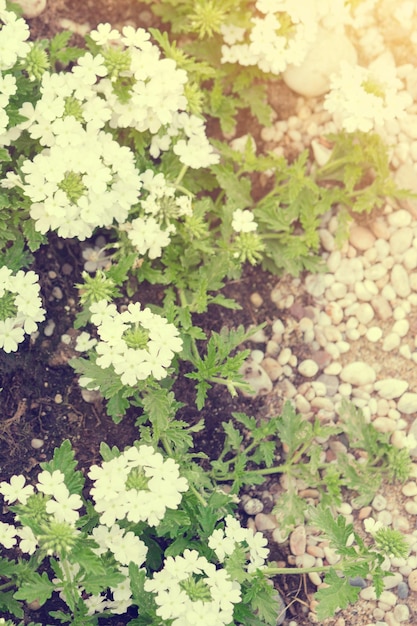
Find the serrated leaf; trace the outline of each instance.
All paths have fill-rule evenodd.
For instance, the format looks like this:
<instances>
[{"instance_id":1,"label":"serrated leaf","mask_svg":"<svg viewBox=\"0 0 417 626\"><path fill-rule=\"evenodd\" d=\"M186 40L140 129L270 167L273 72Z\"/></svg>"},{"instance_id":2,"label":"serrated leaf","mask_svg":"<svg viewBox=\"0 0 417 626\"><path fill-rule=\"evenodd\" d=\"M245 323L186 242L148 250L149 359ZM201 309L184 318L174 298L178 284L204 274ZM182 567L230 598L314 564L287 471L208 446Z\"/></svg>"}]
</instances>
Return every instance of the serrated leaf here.
<instances>
[{"instance_id":1,"label":"serrated leaf","mask_svg":"<svg viewBox=\"0 0 417 626\"><path fill-rule=\"evenodd\" d=\"M49 462L41 462L40 465L43 470L46 470L52 473L56 470L60 470L64 474L66 486L71 494L78 494L80 495L84 486L84 478L81 471L74 471L77 463L73 449L69 440L64 440L61 446L54 449L53 459Z\"/></svg>"},{"instance_id":2,"label":"serrated leaf","mask_svg":"<svg viewBox=\"0 0 417 626\"><path fill-rule=\"evenodd\" d=\"M83 586L87 593L96 595L110 587L116 587L117 585L125 580L125 576L117 571L107 568L103 574L99 574L93 573L89 574L83 578Z\"/></svg>"},{"instance_id":3,"label":"serrated leaf","mask_svg":"<svg viewBox=\"0 0 417 626\"><path fill-rule=\"evenodd\" d=\"M19 618L24 618L24 612L21 604L13 597L15 592L11 591L2 591L0 594L0 606L1 612L8 612Z\"/></svg>"},{"instance_id":4,"label":"serrated leaf","mask_svg":"<svg viewBox=\"0 0 417 626\"><path fill-rule=\"evenodd\" d=\"M145 591L144 584L147 578L145 570L139 569L137 565L132 562L129 565L129 574L130 586L132 593L134 602L140 609L141 613L153 613L156 609L156 605L153 594Z\"/></svg>"},{"instance_id":5,"label":"serrated leaf","mask_svg":"<svg viewBox=\"0 0 417 626\"><path fill-rule=\"evenodd\" d=\"M323 620L334 615L338 609L345 609L350 603L354 603L357 601L361 588L352 586L347 578L343 577L339 577L332 568L326 575L324 581L329 587L323 588L316 592L314 597L318 602L316 609L317 617L319 621Z\"/></svg>"},{"instance_id":6,"label":"serrated leaf","mask_svg":"<svg viewBox=\"0 0 417 626\"><path fill-rule=\"evenodd\" d=\"M233 449L238 451L239 450L243 440L243 438L238 429L237 429L229 422L222 422L222 426L226 434L227 438L227 442L231 447Z\"/></svg>"},{"instance_id":7,"label":"serrated leaf","mask_svg":"<svg viewBox=\"0 0 417 626\"><path fill-rule=\"evenodd\" d=\"M55 588L53 583L50 581L46 572L41 575L34 571L31 575L31 580L23 582L14 594L14 598L18 600L23 600L29 603L37 600L41 606L51 597Z\"/></svg>"},{"instance_id":8,"label":"serrated leaf","mask_svg":"<svg viewBox=\"0 0 417 626\"><path fill-rule=\"evenodd\" d=\"M281 442L288 446L288 457L291 458L296 450L302 445L311 439L312 435L312 427L310 422L297 413L290 402L286 402L283 408L282 414L277 424L277 429Z\"/></svg>"}]
</instances>

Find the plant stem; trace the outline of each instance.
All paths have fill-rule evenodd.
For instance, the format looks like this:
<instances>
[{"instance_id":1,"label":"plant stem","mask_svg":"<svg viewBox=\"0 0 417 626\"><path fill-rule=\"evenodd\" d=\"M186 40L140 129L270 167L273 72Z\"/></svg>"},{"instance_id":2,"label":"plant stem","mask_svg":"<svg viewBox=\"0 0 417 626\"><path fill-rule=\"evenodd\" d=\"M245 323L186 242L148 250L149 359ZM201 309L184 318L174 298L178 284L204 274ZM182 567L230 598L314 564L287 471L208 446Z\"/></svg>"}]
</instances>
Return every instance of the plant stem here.
<instances>
[{"instance_id":1,"label":"plant stem","mask_svg":"<svg viewBox=\"0 0 417 626\"><path fill-rule=\"evenodd\" d=\"M174 180L174 185L177 187L182 180L184 176L188 169L188 167L187 165L183 165L175 181ZM189 193L188 191L187 193Z\"/></svg>"}]
</instances>

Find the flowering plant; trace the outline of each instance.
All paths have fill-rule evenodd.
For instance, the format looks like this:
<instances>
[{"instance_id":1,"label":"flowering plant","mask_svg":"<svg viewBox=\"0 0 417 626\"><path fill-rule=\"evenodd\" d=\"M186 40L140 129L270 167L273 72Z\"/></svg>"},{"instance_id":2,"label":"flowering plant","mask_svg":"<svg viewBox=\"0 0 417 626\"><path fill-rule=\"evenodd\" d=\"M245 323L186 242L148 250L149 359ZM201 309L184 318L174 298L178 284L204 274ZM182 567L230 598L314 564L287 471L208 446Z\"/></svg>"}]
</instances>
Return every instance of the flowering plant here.
<instances>
[{"instance_id":1,"label":"flowering plant","mask_svg":"<svg viewBox=\"0 0 417 626\"><path fill-rule=\"evenodd\" d=\"M99 233L104 239L103 247L84 249L85 266L75 327L82 330L75 348L85 356L71 361L82 386L98 390L108 400L107 411L118 422L131 405L143 410L137 419L141 439L123 451L101 444L103 462L88 469L91 490L86 490L69 443L63 443L32 486L19 474L0 484L10 521L0 522L0 544L18 554L16 560L1 557L0 607L21 619L24 611L20 602L44 604L56 593L67 607L51 616L77 625L96 624L99 617L138 609L140 623L275 625L277 613L276 593L267 578L283 571L266 563L266 538L245 528L233 517L235 496L243 484L259 484L267 473L297 473L291 460L273 468L278 438L301 455L313 445L319 426L294 430L295 416L259 426L254 418L239 418L255 439L244 452L240 430L226 424L226 445L207 473L197 462L204 453L190 453L192 434L204 426L189 427L175 417L179 404L170 390L182 359L188 366L186 377L195 381L197 409L202 407L211 384L224 384L232 394L246 386L239 371L249 351L239 349L255 329L232 328L206 334L193 319L213 304L233 309L238 305L220 293L227 279L239 277L245 263L294 274L318 267L319 218L336 203L354 204L368 208L393 187L379 185L359 191L349 169L345 186L327 184L359 151L350 148L342 158L337 151L313 178L307 150L291 163L275 154L259 155L252 136L245 136L232 145L207 139L203 111L219 118L223 129L235 128L237 110L248 106L262 123L269 124L272 110L265 103L266 86L255 81L301 61L320 24L336 16L327 9L344 4L307 2L301 13L288 2L246 2L238 13L235 2L197 2L170 0L152 5L156 9L176 5L163 15L188 34L215 37L220 46L209 45L209 56L193 58L159 31L99 24L86 38L84 49L69 47L70 33L60 33L50 41L30 42L28 26L0 0L0 180L0 349L11 353L45 318L36 273L24 270L32 261L23 246L35 253L52 235L82 241ZM381 580L381 552L367 550L350 525L335 524L330 513L307 511L293 493L275 507L284 528L300 519L316 521L344 556L339 568L321 567L334 587L343 589L340 604L357 599L347 580L356 572ZM401 479L407 474L407 459L386 444L383 455ZM142 306L136 295L145 281L161 290L159 305ZM378 535L378 548L405 555L407 546L389 532ZM374 155L377 183L385 176L386 156L379 143ZM331 482L336 503L335 473L316 466L311 479ZM321 588L322 617L336 610L330 593ZM231 495L218 490L217 482L231 483ZM341 487L350 486L347 478L337 475ZM266 178L268 191L257 196ZM294 568L294 573L308 573L308 568Z\"/></svg>"},{"instance_id":2,"label":"flowering plant","mask_svg":"<svg viewBox=\"0 0 417 626\"><path fill-rule=\"evenodd\" d=\"M191 451L193 434L199 427L191 427L163 413L153 415L152 427L141 426L141 439L123 450L101 443L102 462L91 466L87 472L91 487L86 489L83 473L77 469L73 451L68 439L55 449L53 460L42 463L34 485L22 475L15 475L0 485L9 521L0 522L0 544L7 550L14 549L17 559L0 557L0 608L21 619L24 613L21 601L47 606L57 595L67 608L49 612L57 620L78 625L97 624L97 618L138 612L129 624L150 623L194 625L196 621L206 624L239 624L250 626L276 623L279 607L277 593L268 579L289 570L266 560L269 555L266 536L243 526L233 514L236 507L234 485L261 483L265 473L288 472L289 480L293 471L293 454L284 466L257 469L270 444L274 445L280 432L285 443L293 442L290 450L308 450L299 417L288 405L285 414L258 428L252 418L239 416L247 425L251 424L255 442L244 448L230 424L224 424L227 435L225 447L208 473L196 462L199 454ZM341 515L336 523L328 506L307 507L308 524L318 527L341 557L337 565L292 568L291 573L323 572L331 586L319 590L318 617L324 618L357 598L358 589L349 585L349 576L372 574L377 593L381 592L382 563L386 554L402 557L408 553L408 544L398 531L366 523L373 541L368 547ZM244 459L237 465L223 460L231 451L239 449ZM216 477L232 482L231 494L219 489ZM366 438L378 436L371 426L357 420L355 425L367 430ZM301 503L288 501L281 512L285 516L292 504L299 509ZM329 492L334 493L336 485L334 471L330 479ZM308 463L299 469L303 476L309 475ZM359 463L347 473L347 480L360 467ZM325 433L316 426L312 438ZM392 453L389 462L398 464L401 450L397 461ZM245 470L247 462L252 464L252 471ZM269 441L265 438L274 432L274 438Z\"/></svg>"}]
</instances>

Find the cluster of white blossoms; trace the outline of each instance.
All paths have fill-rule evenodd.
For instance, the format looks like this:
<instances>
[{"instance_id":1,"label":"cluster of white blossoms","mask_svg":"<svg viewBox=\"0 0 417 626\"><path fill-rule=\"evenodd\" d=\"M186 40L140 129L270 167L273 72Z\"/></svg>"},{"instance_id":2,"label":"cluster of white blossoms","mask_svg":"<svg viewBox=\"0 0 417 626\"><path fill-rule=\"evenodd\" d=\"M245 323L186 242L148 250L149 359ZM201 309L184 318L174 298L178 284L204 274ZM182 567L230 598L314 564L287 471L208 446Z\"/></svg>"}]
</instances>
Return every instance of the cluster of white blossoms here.
<instances>
[{"instance_id":1,"label":"cluster of white blossoms","mask_svg":"<svg viewBox=\"0 0 417 626\"><path fill-rule=\"evenodd\" d=\"M53 125L56 132L54 146L45 149L32 160L26 160L21 167L24 177L22 188L32 202L30 214L38 231L45 233L50 230L56 230L62 238L75 237L81 240L91 236L96 227L110 227L114 220L122 224L127 218L130 209L138 200L141 184L135 165L133 153L126 147L121 146L109 133L83 127L73 116L55 120Z\"/></svg>"},{"instance_id":2,"label":"cluster of white blossoms","mask_svg":"<svg viewBox=\"0 0 417 626\"><path fill-rule=\"evenodd\" d=\"M155 574L151 580L145 580L144 589L155 594L155 600L158 606L156 613L163 620L172 620L173 626L194 626L199 623L208 626L214 626L225 625L233 623L234 606L241 601L241 591L239 583L231 580L227 572L223 569L219 569L196 551L186 549L182 556L169 557L165 560L163 569Z\"/></svg>"},{"instance_id":3,"label":"cluster of white blossoms","mask_svg":"<svg viewBox=\"0 0 417 626\"><path fill-rule=\"evenodd\" d=\"M30 50L30 46L27 42L30 34L28 26L24 20L18 17L14 12L6 10L6 4L5 0L0 0L0 71L4 71L12 68L18 60L24 58Z\"/></svg>"},{"instance_id":4,"label":"cluster of white blossoms","mask_svg":"<svg viewBox=\"0 0 417 626\"><path fill-rule=\"evenodd\" d=\"M266 546L268 542L264 535L260 532L255 533L250 529L244 528L240 525L239 521L229 514L225 519L225 525L224 529L215 529L208 540L209 547L214 550L218 559L222 563L225 561L226 557L232 555L236 548L240 545L245 545L248 549L248 560L247 571L251 573L264 566L269 550Z\"/></svg>"},{"instance_id":5,"label":"cluster of white blossoms","mask_svg":"<svg viewBox=\"0 0 417 626\"><path fill-rule=\"evenodd\" d=\"M167 182L162 172L156 174L148 168L140 177L143 186L141 199L139 205L144 214L123 225L129 238L141 256L147 254L150 259L161 257L162 249L170 243L172 234L176 231L175 225L178 219L192 214L191 196L185 195L176 196L176 188Z\"/></svg>"},{"instance_id":6,"label":"cluster of white blossoms","mask_svg":"<svg viewBox=\"0 0 417 626\"><path fill-rule=\"evenodd\" d=\"M397 70L391 54L388 52L371 62L367 68L342 62L339 71L331 76L330 89L324 100L324 108L333 114L335 122L348 132L360 131L365 132L382 129L387 122L399 118L405 117L407 108L412 104L412 98L397 75Z\"/></svg>"},{"instance_id":7,"label":"cluster of white blossoms","mask_svg":"<svg viewBox=\"0 0 417 626\"><path fill-rule=\"evenodd\" d=\"M200 168L219 162L219 155L215 153L206 136L204 123L198 116L186 114L187 100L184 90L184 86L188 79L186 71L178 68L174 60L161 57L160 49L149 41L150 35L143 28L135 29L126 25L121 32L111 28L110 24L101 24L89 34L100 47L108 73L95 87L97 93L102 94L112 113L109 124L111 128L132 128L141 133L149 131L152 136L149 152L156 159L161 151L165 151L172 147L182 163L193 168ZM119 90L117 78L119 73L125 87Z\"/></svg>"},{"instance_id":8,"label":"cluster of white blossoms","mask_svg":"<svg viewBox=\"0 0 417 626\"><path fill-rule=\"evenodd\" d=\"M182 341L175 326L162 317L151 312L149 308L141 309L140 303L131 303L124 312L119 313L114 304L108 304L104 299L90 305L91 319L92 323L96 325L99 339L95 349L98 355L96 363L104 369L112 366L124 385L135 386L139 380L144 380L152 376L159 381L164 378L175 354L180 352L182 348Z\"/></svg>"},{"instance_id":9,"label":"cluster of white blossoms","mask_svg":"<svg viewBox=\"0 0 417 626\"><path fill-rule=\"evenodd\" d=\"M39 233L56 230L61 237L87 239L97 227L110 227L115 221L120 225L127 221L131 208L138 204L142 184L133 151L118 143L109 130L126 128L141 133L149 133L147 149L151 157L158 158L162 151L173 150L181 164L194 168L205 167L220 160L207 139L203 120L186 112L187 103L184 88L187 78L186 72L178 68L173 60L162 58L160 50L149 41L150 36L144 29L125 26L121 33L102 23L90 35L100 47L98 53L87 52L80 56L70 72L55 73L43 72L40 88L40 97L34 105L26 101L18 112L27 119L7 131L8 117L4 109L16 88L12 76L0 77L0 123L1 143L5 145L16 140L24 130L45 149L23 163L20 177L10 171L1 185L10 188L18 185L32 202L30 214ZM167 227L161 237L154 219L140 220L132 228L143 233L149 241L160 239L162 248L172 229ZM185 207L185 199L177 199L180 209ZM142 249L146 244L137 244ZM148 206L152 199L148 195Z\"/></svg>"},{"instance_id":10,"label":"cluster of white blossoms","mask_svg":"<svg viewBox=\"0 0 417 626\"><path fill-rule=\"evenodd\" d=\"M25 477L21 475L13 475L9 482L4 481L0 483L0 491L6 503L11 504L16 502L25 505L30 497L43 494L45 498L45 516L41 534L37 537L28 525L16 527L11 524L0 523L0 543L7 548L14 546L19 538L19 547L22 552L32 555L40 545L49 554L58 553L57 546L45 539L47 533L45 524L58 523L66 527L68 531L68 537L72 534L77 535L79 531L75 528L79 518L79 511L84 503L78 494L70 493L65 483L64 474L59 470L49 471L45 470L39 473L35 487L25 484Z\"/></svg>"},{"instance_id":11,"label":"cluster of white blossoms","mask_svg":"<svg viewBox=\"0 0 417 626\"><path fill-rule=\"evenodd\" d=\"M95 510L100 513L100 523L109 527L114 525L116 521L126 519L132 523L146 522L151 526L157 526L163 518L167 509L176 509L180 504L182 497L182 493L188 490L188 481L179 475L179 465L172 459L165 459L149 445L127 448L121 455L103 463L99 466L95 465L91 467L88 476L93 480L94 484L91 490L91 495L95 502ZM140 545L136 548L142 554Z\"/></svg>"},{"instance_id":12,"label":"cluster of white blossoms","mask_svg":"<svg viewBox=\"0 0 417 626\"><path fill-rule=\"evenodd\" d=\"M7 266L1 266L0 271L0 348L8 353L16 351L19 343L23 342L25 333L30 334L36 331L38 323L45 319L45 314L39 294L40 288L37 275L32 271L25 272L20 269L15 275Z\"/></svg>"},{"instance_id":13,"label":"cluster of white blossoms","mask_svg":"<svg viewBox=\"0 0 417 626\"><path fill-rule=\"evenodd\" d=\"M222 26L221 30L225 43L222 47L222 63L238 63L244 66L258 66L263 72L277 74L282 73L289 64L298 65L302 63L310 46L315 40L317 33L316 2L312 0L301 3L296 3L289 0L257 0L254 7L263 16L251 18L252 26L249 32L242 28L226 25Z\"/></svg>"}]
</instances>

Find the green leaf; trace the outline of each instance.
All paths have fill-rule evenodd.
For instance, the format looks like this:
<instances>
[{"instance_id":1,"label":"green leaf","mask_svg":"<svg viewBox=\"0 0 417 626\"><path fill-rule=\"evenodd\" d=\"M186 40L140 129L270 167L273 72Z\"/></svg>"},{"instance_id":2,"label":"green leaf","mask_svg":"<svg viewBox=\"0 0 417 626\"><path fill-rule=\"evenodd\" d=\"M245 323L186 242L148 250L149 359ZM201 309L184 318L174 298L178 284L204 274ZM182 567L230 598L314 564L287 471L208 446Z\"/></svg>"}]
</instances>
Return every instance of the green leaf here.
<instances>
[{"instance_id":1,"label":"green leaf","mask_svg":"<svg viewBox=\"0 0 417 626\"><path fill-rule=\"evenodd\" d=\"M144 584L147 578L146 573L143 569L139 570L138 566L132 562L129 565L129 579L134 603L140 608L140 612L146 614L154 614L156 610L156 604L154 600L154 594L145 591Z\"/></svg>"},{"instance_id":2,"label":"green leaf","mask_svg":"<svg viewBox=\"0 0 417 626\"><path fill-rule=\"evenodd\" d=\"M339 577L332 568L326 575L324 581L329 587L320 589L314 596L318 603L316 610L318 620L321 621L334 615L338 609L345 609L350 603L354 603L357 601L361 588L352 586L347 578L343 577Z\"/></svg>"},{"instance_id":3,"label":"green leaf","mask_svg":"<svg viewBox=\"0 0 417 626\"><path fill-rule=\"evenodd\" d=\"M27 241L29 249L33 252L39 249L41 245L45 244L47 240L45 236L41 233L36 230L34 220L28 219L23 222L22 230L25 237Z\"/></svg>"},{"instance_id":4,"label":"green leaf","mask_svg":"<svg viewBox=\"0 0 417 626\"><path fill-rule=\"evenodd\" d=\"M238 429L234 428L231 422L222 422L222 426L227 436L227 440L232 449L239 450L243 440L243 438Z\"/></svg>"},{"instance_id":5,"label":"green leaf","mask_svg":"<svg viewBox=\"0 0 417 626\"><path fill-rule=\"evenodd\" d=\"M14 599L23 600L29 603L37 600L41 606L51 597L55 588L53 583L50 581L46 572L41 575L34 571L31 575L31 579L22 583L18 590L14 593Z\"/></svg>"},{"instance_id":6,"label":"green leaf","mask_svg":"<svg viewBox=\"0 0 417 626\"><path fill-rule=\"evenodd\" d=\"M71 494L77 494L81 495L82 490L84 486L84 478L81 471L74 471L77 463L73 449L69 440L64 440L60 447L55 448L54 451L53 460L49 462L44 462L40 463L41 468L52 473L54 470L59 470L64 474L66 486Z\"/></svg>"},{"instance_id":7,"label":"green leaf","mask_svg":"<svg viewBox=\"0 0 417 626\"><path fill-rule=\"evenodd\" d=\"M282 443L286 444L288 447L288 451L287 455L291 459L297 449L312 438L312 428L311 423L304 418L299 413L298 415L290 402L286 402L283 408L281 417L277 425L279 437Z\"/></svg>"},{"instance_id":8,"label":"green leaf","mask_svg":"<svg viewBox=\"0 0 417 626\"><path fill-rule=\"evenodd\" d=\"M0 594L0 608L2 612L8 612L14 615L19 618L23 618L25 614L21 605L14 597L14 591L2 591Z\"/></svg>"},{"instance_id":9,"label":"green leaf","mask_svg":"<svg viewBox=\"0 0 417 626\"><path fill-rule=\"evenodd\" d=\"M125 580L124 575L117 571L108 567L104 573L90 573L84 577L82 583L87 593L96 595L110 587L116 587L117 585Z\"/></svg>"}]
</instances>

